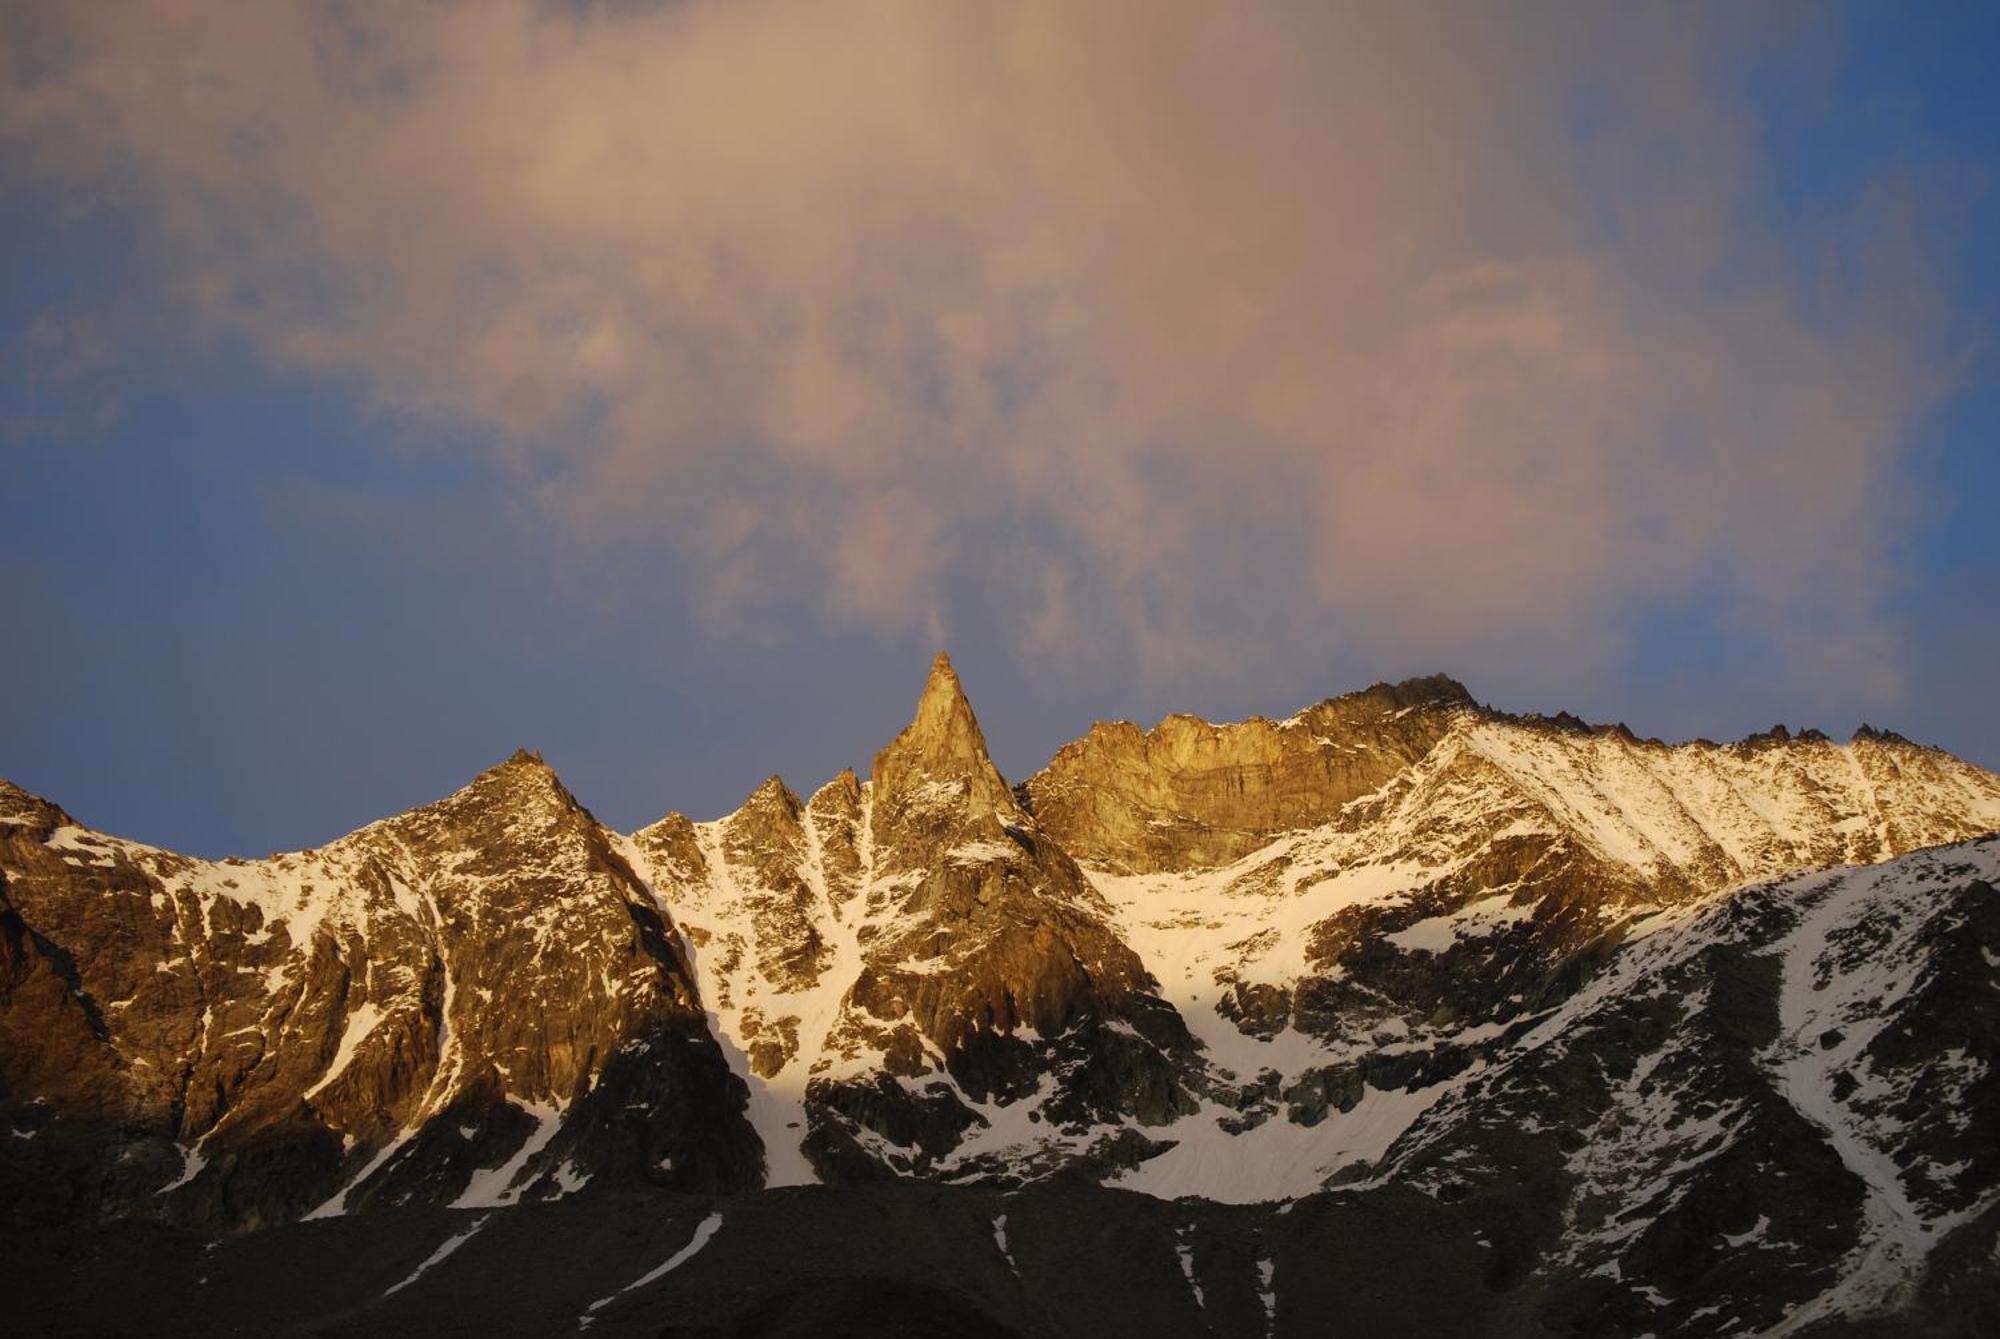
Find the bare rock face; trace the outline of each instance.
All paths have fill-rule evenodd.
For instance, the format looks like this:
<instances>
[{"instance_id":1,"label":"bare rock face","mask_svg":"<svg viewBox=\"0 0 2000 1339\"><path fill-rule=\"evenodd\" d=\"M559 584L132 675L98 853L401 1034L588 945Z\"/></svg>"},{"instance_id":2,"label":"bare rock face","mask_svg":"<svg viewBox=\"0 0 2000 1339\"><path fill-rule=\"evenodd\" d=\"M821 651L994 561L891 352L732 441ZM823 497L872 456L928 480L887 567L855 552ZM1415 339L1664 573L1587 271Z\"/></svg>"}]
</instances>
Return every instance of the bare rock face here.
<instances>
[{"instance_id":1,"label":"bare rock face","mask_svg":"<svg viewBox=\"0 0 2000 1339\"><path fill-rule=\"evenodd\" d=\"M862 890L864 879L864 852L869 846L864 790L854 772L848 768L814 794L810 802L809 826L817 845L818 863L824 879L831 905L844 909Z\"/></svg>"},{"instance_id":2,"label":"bare rock face","mask_svg":"<svg viewBox=\"0 0 2000 1339\"><path fill-rule=\"evenodd\" d=\"M1145 873L1225 865L1291 831L1336 820L1344 805L1373 791L1429 753L1460 713L1476 709L1463 686L1438 675L1329 699L1280 723L1254 718L1243 723L1216 725L1185 715L1170 716L1146 733L1128 722L1097 724L1086 737L1061 748L1045 769L1023 785L1023 793L1040 823L1080 861L1116 873Z\"/></svg>"},{"instance_id":3,"label":"bare rock face","mask_svg":"<svg viewBox=\"0 0 2000 1339\"><path fill-rule=\"evenodd\" d=\"M881 905L885 932L871 938L866 969L854 989L854 1001L877 1018L909 1017L927 1041L950 1054L984 1031L1026 1029L1057 1036L1081 1013L1143 991L1149 983L1142 965L1108 925L1109 909L1064 850L1039 831L992 765L979 727L947 659L934 665L914 722L876 758L871 788L872 897Z\"/></svg>"},{"instance_id":4,"label":"bare rock face","mask_svg":"<svg viewBox=\"0 0 2000 1339\"><path fill-rule=\"evenodd\" d=\"M948 657L941 652L933 663L912 723L876 756L873 773L873 805L870 816L873 839L887 859L883 872L891 874L922 860L935 838L957 824L993 819L1024 823L1022 811L988 755L985 739Z\"/></svg>"},{"instance_id":5,"label":"bare rock face","mask_svg":"<svg viewBox=\"0 0 2000 1339\"><path fill-rule=\"evenodd\" d=\"M1081 1125L1129 1116L1156 1124L1193 1107L1182 1086L1192 1059L1192 1039L1154 992L1156 984L1110 923L1110 909L1066 852L1038 828L991 763L980 728L947 658L937 658L912 724L876 756L870 787L870 924L864 938L862 967L847 996L856 1029L872 1037L901 1077L918 1078L938 1062L962 1095L976 1102L1029 1103L1045 1121ZM831 1120L814 1129L821 1161L853 1153L861 1146Z\"/></svg>"},{"instance_id":6,"label":"bare rock face","mask_svg":"<svg viewBox=\"0 0 2000 1339\"><path fill-rule=\"evenodd\" d=\"M583 1181L636 1146L676 1145L674 1178L691 1187L752 1184L758 1171L755 1137L741 1117L742 1090L707 1031L671 926L601 828L536 757L519 755L446 800L366 829L326 848L258 861L203 862L93 833L12 787L0 795L0 936L5 936L0 1105L42 1131L6 1150L32 1163L43 1151L66 1158L65 1183L109 1212L142 1209L249 1226L355 1202L505 1198ZM596 1096L607 1084L649 1094L657 1109L648 1123Z\"/></svg>"}]
</instances>

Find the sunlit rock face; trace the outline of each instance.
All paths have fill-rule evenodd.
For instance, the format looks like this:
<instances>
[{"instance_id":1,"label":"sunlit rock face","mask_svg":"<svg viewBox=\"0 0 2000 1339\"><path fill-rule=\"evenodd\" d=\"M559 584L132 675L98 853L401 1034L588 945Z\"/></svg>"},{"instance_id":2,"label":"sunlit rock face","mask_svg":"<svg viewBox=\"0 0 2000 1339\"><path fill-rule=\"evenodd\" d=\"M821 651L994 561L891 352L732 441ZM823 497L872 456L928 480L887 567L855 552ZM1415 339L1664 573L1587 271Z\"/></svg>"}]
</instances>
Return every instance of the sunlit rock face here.
<instances>
[{"instance_id":1,"label":"sunlit rock face","mask_svg":"<svg viewBox=\"0 0 2000 1339\"><path fill-rule=\"evenodd\" d=\"M254 1226L329 1207L413 1198L478 1201L589 1177L608 1165L697 1188L754 1184L759 1150L742 1113L744 1090L708 1033L673 928L603 830L537 757L518 755L446 800L364 829L325 848L257 861L201 862L89 831L14 788L0 794L0 866L5 878L5 1103L39 1133L19 1144L62 1164L47 1180L112 1210L143 1209ZM483 1171L517 1160L504 1187L479 1181Z\"/></svg>"},{"instance_id":2,"label":"sunlit rock face","mask_svg":"<svg viewBox=\"0 0 2000 1339\"><path fill-rule=\"evenodd\" d=\"M1087 736L1060 749L1047 767L1023 784L1023 795L1044 827L1080 860L1115 873L1145 873L1216 867L1260 849L1282 834L1337 820L1345 805L1370 794L1431 751L1473 701L1461 685L1440 675L1331 699L1278 723L1260 719L1218 726L1187 715L1170 716L1148 732L1128 722L1098 723Z\"/></svg>"},{"instance_id":3,"label":"sunlit rock face","mask_svg":"<svg viewBox=\"0 0 2000 1339\"><path fill-rule=\"evenodd\" d=\"M1865 727L1844 745L1812 732L1670 746L1573 719L1505 716L1442 677L1378 686L1275 721L1098 726L1017 789L998 773L955 670L940 656L907 726L873 760L802 797L775 776L719 820L670 815L628 836L604 829L533 755L518 755L449 798L316 849L254 862L193 860L94 832L13 786L0 791L0 1125L0 1191L19 1223L152 1215L231 1228L417 1204L499 1205L642 1185L701 1191L906 1179L1014 1188L1051 1177L1238 1204L1329 1194L1421 1193L1491 1243L1490 1286L1532 1292L1557 1327L1635 1333L1664 1297L1768 1320L1790 1305L1844 1315L1914 1295L1996 1210L1996 903L2000 778L1945 754Z\"/></svg>"}]
</instances>

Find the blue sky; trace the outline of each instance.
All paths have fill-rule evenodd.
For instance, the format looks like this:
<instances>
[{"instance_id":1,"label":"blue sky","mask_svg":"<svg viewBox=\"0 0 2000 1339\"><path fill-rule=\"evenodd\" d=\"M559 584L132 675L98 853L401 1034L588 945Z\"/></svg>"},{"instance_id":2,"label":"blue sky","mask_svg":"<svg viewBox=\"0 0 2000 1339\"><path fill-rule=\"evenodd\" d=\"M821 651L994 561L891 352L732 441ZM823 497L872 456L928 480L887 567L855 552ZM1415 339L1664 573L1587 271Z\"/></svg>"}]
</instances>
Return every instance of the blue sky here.
<instances>
[{"instance_id":1,"label":"blue sky","mask_svg":"<svg viewBox=\"0 0 2000 1339\"><path fill-rule=\"evenodd\" d=\"M510 4L442 9L418 31L396 12L132 6L18 22L0 131L0 494L1 774L118 833L207 855L305 846L446 792L519 746L538 748L608 822L722 813L774 770L803 790L870 757L906 719L935 646L950 647L1005 772L1019 778L1097 718L1274 715L1379 678L1445 670L1503 708L1575 712L1669 737L1733 737L1781 720L1843 734L1864 718L2000 767L2000 353L1999 17L1991 5L1817 7L1745 30L1723 10L1528 10L1497 32L1483 9L1435 6L1388 30L1308 5L1235 20L1158 5L1144 35L1051 12L895 24L747 3L561 12Z\"/></svg>"}]
</instances>

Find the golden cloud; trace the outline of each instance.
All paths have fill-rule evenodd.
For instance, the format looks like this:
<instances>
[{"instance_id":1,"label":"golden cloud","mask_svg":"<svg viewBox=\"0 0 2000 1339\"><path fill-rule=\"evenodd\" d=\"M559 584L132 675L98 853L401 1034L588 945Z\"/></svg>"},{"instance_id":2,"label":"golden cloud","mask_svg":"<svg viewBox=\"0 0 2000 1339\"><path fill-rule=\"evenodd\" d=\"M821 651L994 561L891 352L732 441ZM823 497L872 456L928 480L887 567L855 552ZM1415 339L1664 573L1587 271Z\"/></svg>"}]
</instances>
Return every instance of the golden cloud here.
<instances>
[{"instance_id":1,"label":"golden cloud","mask_svg":"<svg viewBox=\"0 0 2000 1339\"><path fill-rule=\"evenodd\" d=\"M706 575L705 599L722 610L781 591L838 622L942 630L954 580L995 583L1024 653L1224 669L1250 630L1274 653L1340 636L1441 660L1523 645L1567 665L1618 655L1636 610L1709 590L1796 659L1892 673L1877 611L1892 582L1898 469L1915 421L1945 390L1939 291L1895 194L1782 237L1760 224L1757 125L1736 76L1769 35L1687 7L1605 15L1598 6L787 3L338 5L139 1L71 7L18 23L2 129L19 165L145 217L178 300L202 327L245 333L277 364L352 382L379 404L469 425L546 512L594 540L665 531Z\"/></svg>"}]
</instances>

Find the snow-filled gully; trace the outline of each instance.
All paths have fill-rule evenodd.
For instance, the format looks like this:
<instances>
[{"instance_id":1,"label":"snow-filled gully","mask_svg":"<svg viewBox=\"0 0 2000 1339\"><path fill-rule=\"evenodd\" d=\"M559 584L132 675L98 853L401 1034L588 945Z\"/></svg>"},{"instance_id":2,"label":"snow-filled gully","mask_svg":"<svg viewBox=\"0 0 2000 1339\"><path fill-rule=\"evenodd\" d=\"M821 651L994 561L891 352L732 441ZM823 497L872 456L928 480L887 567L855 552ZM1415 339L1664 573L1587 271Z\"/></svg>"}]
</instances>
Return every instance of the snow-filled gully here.
<instances>
[{"instance_id":1,"label":"snow-filled gully","mask_svg":"<svg viewBox=\"0 0 2000 1339\"><path fill-rule=\"evenodd\" d=\"M1863 1314L1889 1304L1915 1278L1947 1222L1929 1220L1907 1194L1899 1166L1870 1137L1861 1120L1834 1096L1835 1077L1857 1062L1911 982L1893 966L1924 915L1909 911L1890 943L1876 947L1854 970L1844 970L1836 955L1835 935L1865 912L1883 907L1871 878L1850 875L1829 877L1820 898L1807 909L1781 944L1780 1039L1768 1057L1778 1089L1801 1115L1823 1133L1843 1164L1864 1186L1862 1242L1844 1263L1836 1285L1792 1312L1772 1333L1784 1335L1832 1314ZM1874 1007L1858 1019L1842 1007L1861 997L1872 997ZM1843 1040L1828 1048L1820 1040L1837 1029Z\"/></svg>"}]
</instances>

